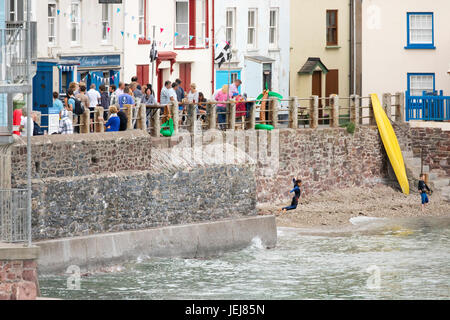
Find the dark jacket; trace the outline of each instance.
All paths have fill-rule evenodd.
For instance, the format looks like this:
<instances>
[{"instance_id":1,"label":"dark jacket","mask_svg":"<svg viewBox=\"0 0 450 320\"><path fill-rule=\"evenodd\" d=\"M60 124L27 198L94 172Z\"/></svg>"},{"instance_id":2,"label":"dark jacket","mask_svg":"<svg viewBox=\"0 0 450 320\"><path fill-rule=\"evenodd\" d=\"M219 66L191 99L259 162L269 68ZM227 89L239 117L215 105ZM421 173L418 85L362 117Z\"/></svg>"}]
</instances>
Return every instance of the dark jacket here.
<instances>
[{"instance_id":1,"label":"dark jacket","mask_svg":"<svg viewBox=\"0 0 450 320\"><path fill-rule=\"evenodd\" d=\"M127 127L128 119L126 115L123 111L119 111L118 114L117 114L120 119L120 126L119 131L126 131L127 129Z\"/></svg>"},{"instance_id":2,"label":"dark jacket","mask_svg":"<svg viewBox=\"0 0 450 320\"><path fill-rule=\"evenodd\" d=\"M44 134L40 126L35 122L34 123L33 132L33 136L35 136L44 135Z\"/></svg>"}]
</instances>

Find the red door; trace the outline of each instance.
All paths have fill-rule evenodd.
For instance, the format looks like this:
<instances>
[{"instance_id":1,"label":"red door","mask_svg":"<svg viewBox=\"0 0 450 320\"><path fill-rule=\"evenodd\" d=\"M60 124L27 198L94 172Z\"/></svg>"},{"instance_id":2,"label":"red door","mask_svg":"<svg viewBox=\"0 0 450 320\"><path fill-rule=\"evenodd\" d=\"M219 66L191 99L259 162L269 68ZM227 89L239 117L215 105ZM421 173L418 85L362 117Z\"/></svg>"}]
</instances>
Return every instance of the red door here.
<instances>
[{"instance_id":1,"label":"red door","mask_svg":"<svg viewBox=\"0 0 450 320\"><path fill-rule=\"evenodd\" d=\"M182 82L182 86L185 91L188 92L190 91L191 79L191 63L180 63L180 79Z\"/></svg>"},{"instance_id":2,"label":"red door","mask_svg":"<svg viewBox=\"0 0 450 320\"><path fill-rule=\"evenodd\" d=\"M149 65L137 65L137 75L139 84L143 85L147 85L149 82Z\"/></svg>"}]
</instances>

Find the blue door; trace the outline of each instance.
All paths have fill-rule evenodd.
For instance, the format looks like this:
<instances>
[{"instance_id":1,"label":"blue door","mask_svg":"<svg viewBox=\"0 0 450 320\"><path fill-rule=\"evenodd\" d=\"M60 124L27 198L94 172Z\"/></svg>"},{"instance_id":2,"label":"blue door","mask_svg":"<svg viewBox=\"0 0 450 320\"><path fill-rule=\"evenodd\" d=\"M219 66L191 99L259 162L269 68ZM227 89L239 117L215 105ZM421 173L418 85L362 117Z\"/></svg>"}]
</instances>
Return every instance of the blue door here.
<instances>
[{"instance_id":1,"label":"blue door","mask_svg":"<svg viewBox=\"0 0 450 320\"><path fill-rule=\"evenodd\" d=\"M230 72L226 71L216 71L216 90L220 89L225 85L231 84L237 79L241 79L241 71L239 70L231 70ZM239 89L239 93L241 93L241 86Z\"/></svg>"}]
</instances>

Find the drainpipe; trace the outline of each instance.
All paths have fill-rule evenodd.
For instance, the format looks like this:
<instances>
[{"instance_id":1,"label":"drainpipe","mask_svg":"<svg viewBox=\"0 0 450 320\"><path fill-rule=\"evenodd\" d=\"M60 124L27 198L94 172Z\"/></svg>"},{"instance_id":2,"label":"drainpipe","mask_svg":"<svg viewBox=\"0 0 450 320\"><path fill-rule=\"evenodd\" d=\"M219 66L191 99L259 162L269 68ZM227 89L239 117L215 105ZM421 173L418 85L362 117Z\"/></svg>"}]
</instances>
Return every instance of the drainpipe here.
<instances>
[{"instance_id":1,"label":"drainpipe","mask_svg":"<svg viewBox=\"0 0 450 320\"><path fill-rule=\"evenodd\" d=\"M215 0L211 0L212 2L212 38L210 42L210 44L212 47L212 82L211 80L212 86L212 90L211 95L213 95L215 91Z\"/></svg>"}]
</instances>

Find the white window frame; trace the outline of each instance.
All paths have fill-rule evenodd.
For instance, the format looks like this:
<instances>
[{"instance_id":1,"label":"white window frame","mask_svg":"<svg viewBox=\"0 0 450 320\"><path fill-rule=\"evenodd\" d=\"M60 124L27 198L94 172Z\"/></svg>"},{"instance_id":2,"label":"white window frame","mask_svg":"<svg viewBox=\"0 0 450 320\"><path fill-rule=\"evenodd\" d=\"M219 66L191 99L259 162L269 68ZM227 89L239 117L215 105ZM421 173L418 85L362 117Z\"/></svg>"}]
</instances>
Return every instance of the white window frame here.
<instances>
[{"instance_id":1,"label":"white window frame","mask_svg":"<svg viewBox=\"0 0 450 320\"><path fill-rule=\"evenodd\" d=\"M408 14L408 18L409 22L408 29L408 35L409 37L408 41L408 45L430 45L430 46L434 45L434 13L416 13L412 12ZM430 39L426 40L420 39L414 39L413 40L414 36L418 37L424 37L425 32L430 33ZM416 21L425 18L429 24L427 27L424 23L424 21ZM422 27L418 27L419 23ZM416 23L416 25L413 24Z\"/></svg>"},{"instance_id":2,"label":"white window frame","mask_svg":"<svg viewBox=\"0 0 450 320\"><path fill-rule=\"evenodd\" d=\"M138 12L139 30L139 38L144 38L146 33L145 26L145 15L146 17L145 10L145 1L147 0L137 0L139 1L138 6Z\"/></svg>"},{"instance_id":3,"label":"white window frame","mask_svg":"<svg viewBox=\"0 0 450 320\"><path fill-rule=\"evenodd\" d=\"M206 1L208 0L196 0L196 16L195 14L196 32L195 39L196 47L200 48L205 47L206 39L205 41L206 33L206 17L208 13L206 11ZM201 8L204 10L200 11L200 9Z\"/></svg>"},{"instance_id":4,"label":"white window frame","mask_svg":"<svg viewBox=\"0 0 450 320\"><path fill-rule=\"evenodd\" d=\"M48 40L49 46L56 46L58 41L58 17L57 15L58 5L57 1L51 0L48 3L48 7L53 6L54 6L54 11L53 16L48 15ZM53 31L52 29L51 25L52 27L53 25Z\"/></svg>"},{"instance_id":5,"label":"white window frame","mask_svg":"<svg viewBox=\"0 0 450 320\"><path fill-rule=\"evenodd\" d=\"M226 13L226 19L225 26L226 24L226 29L225 33L226 41L229 41L232 45L233 46L235 45L236 37L236 8L227 8ZM227 22L229 22L229 15L231 15L231 25Z\"/></svg>"},{"instance_id":6,"label":"white window frame","mask_svg":"<svg viewBox=\"0 0 450 320\"><path fill-rule=\"evenodd\" d=\"M413 96L422 96L423 92L423 91L432 92L434 91L435 74L411 74L407 76L409 76L409 80L410 84L409 85L410 95Z\"/></svg>"},{"instance_id":7,"label":"white window frame","mask_svg":"<svg viewBox=\"0 0 450 320\"><path fill-rule=\"evenodd\" d=\"M279 8L271 8L269 12L269 47L272 48L278 48L279 32ZM271 21L272 13L276 14L275 15L275 23L272 25ZM273 40L271 43L272 32L273 34Z\"/></svg>"},{"instance_id":8,"label":"white window frame","mask_svg":"<svg viewBox=\"0 0 450 320\"><path fill-rule=\"evenodd\" d=\"M17 22L18 21L22 21L26 20L26 1L22 0L12 0L14 8L11 8L11 0L6 0L7 12L7 21ZM18 4L22 2L23 13L20 13L23 15L21 20L18 20Z\"/></svg>"},{"instance_id":9,"label":"white window frame","mask_svg":"<svg viewBox=\"0 0 450 320\"><path fill-rule=\"evenodd\" d=\"M71 18L72 16L70 23L71 45L74 46L79 45L81 42L81 1L79 0L71 0ZM75 26L76 30L76 38L74 41L73 36L73 29ZM77 6L77 10L76 15L74 15L74 6Z\"/></svg>"},{"instance_id":10,"label":"white window frame","mask_svg":"<svg viewBox=\"0 0 450 320\"><path fill-rule=\"evenodd\" d=\"M175 29L178 34L174 41L174 47L179 48L185 47L189 47L190 39L189 40L190 34L190 29L189 12L190 8L189 4L189 0L176 0L175 7ZM187 3L187 22L178 22L177 19L177 4L182 2ZM187 27L187 34L185 35L181 34L178 27L178 26L182 25L186 25Z\"/></svg>"},{"instance_id":11,"label":"white window frame","mask_svg":"<svg viewBox=\"0 0 450 320\"><path fill-rule=\"evenodd\" d=\"M248 13L247 34L247 45L248 49L253 49L257 48L257 34L258 16L258 12L257 8L249 8ZM250 16L252 12L254 15L253 24L251 25L250 21L251 23ZM253 33L253 42L250 42L250 34Z\"/></svg>"},{"instance_id":12,"label":"white window frame","mask_svg":"<svg viewBox=\"0 0 450 320\"><path fill-rule=\"evenodd\" d=\"M102 40L102 44L109 44L111 40L110 32L108 32L108 28L111 28L112 7L110 4L109 4L102 4L102 37L101 35ZM104 13L106 13L108 17L105 17Z\"/></svg>"}]
</instances>

